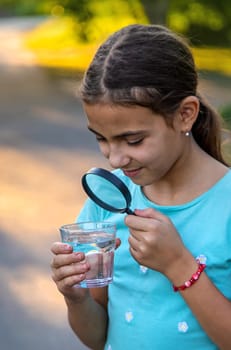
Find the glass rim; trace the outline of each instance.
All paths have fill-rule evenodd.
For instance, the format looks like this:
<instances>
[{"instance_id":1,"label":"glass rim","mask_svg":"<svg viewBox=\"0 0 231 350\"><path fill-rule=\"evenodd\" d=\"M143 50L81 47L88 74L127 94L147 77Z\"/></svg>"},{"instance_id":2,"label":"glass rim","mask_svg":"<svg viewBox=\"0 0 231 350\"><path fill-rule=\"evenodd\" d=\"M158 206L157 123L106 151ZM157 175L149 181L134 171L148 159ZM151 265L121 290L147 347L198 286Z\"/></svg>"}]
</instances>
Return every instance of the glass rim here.
<instances>
[{"instance_id":1,"label":"glass rim","mask_svg":"<svg viewBox=\"0 0 231 350\"><path fill-rule=\"evenodd\" d=\"M59 230L67 230L71 229L82 230L80 229L92 230L101 229L109 227L116 229L116 225L114 222L106 221L79 221L81 222L76 222L74 223L61 225L59 228ZM84 227L85 226L87 227Z\"/></svg>"}]
</instances>

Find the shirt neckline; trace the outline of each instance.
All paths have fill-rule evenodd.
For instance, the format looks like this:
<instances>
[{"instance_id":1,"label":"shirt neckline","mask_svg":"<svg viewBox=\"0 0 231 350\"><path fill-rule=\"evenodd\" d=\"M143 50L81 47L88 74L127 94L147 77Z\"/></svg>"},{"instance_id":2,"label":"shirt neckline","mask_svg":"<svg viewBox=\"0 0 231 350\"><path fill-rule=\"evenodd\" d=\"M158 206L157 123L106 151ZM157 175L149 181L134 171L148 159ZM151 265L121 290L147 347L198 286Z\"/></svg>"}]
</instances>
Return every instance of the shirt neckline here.
<instances>
[{"instance_id":1,"label":"shirt neckline","mask_svg":"<svg viewBox=\"0 0 231 350\"><path fill-rule=\"evenodd\" d=\"M227 176L228 178L231 174L231 170L230 169L225 173L226 174L222 177L213 185L206 191L192 200L191 201L176 205L160 205L148 199L143 192L141 186L138 186L138 189L139 193L143 200L145 204L161 210L169 210L173 211L182 210L191 207L204 200L214 192L216 192L222 185L224 181L225 183Z\"/></svg>"}]
</instances>

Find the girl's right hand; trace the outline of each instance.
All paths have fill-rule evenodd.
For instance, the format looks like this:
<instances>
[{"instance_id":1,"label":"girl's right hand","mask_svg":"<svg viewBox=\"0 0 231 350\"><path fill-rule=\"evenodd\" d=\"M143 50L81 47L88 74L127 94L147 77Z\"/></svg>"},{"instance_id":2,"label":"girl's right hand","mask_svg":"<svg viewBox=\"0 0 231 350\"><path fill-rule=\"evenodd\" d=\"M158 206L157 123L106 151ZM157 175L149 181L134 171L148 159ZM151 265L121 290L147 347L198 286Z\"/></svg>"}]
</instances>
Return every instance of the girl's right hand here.
<instances>
[{"instance_id":1,"label":"girl's right hand","mask_svg":"<svg viewBox=\"0 0 231 350\"><path fill-rule=\"evenodd\" d=\"M54 255L51 263L52 277L59 291L63 294L65 298L72 300L74 302L80 302L86 298L89 294L88 289L75 287L75 285L81 282L86 277L86 273L90 267L85 258L84 253L80 252L74 252L70 245L59 242L54 242L51 247L51 251Z\"/></svg>"}]
</instances>

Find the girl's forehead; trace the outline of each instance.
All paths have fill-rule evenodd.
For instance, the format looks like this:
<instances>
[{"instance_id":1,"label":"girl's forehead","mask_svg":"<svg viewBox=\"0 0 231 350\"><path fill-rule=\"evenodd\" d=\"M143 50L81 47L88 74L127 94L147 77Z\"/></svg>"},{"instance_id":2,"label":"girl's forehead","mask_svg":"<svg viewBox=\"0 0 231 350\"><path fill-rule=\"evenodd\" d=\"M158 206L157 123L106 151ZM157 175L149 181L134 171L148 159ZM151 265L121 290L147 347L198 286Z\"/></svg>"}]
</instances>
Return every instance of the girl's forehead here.
<instances>
[{"instance_id":1,"label":"girl's forehead","mask_svg":"<svg viewBox=\"0 0 231 350\"><path fill-rule=\"evenodd\" d=\"M148 133L152 130L156 130L162 128L166 128L166 123L163 117L155 114L150 110L144 107L124 107L118 106L118 108L113 106L113 108L109 105L92 105L86 107L85 110L87 116L88 122L88 126L89 130L96 134L101 135L111 134L116 135L126 135L126 136L144 133Z\"/></svg>"},{"instance_id":2,"label":"girl's forehead","mask_svg":"<svg viewBox=\"0 0 231 350\"><path fill-rule=\"evenodd\" d=\"M149 108L138 106L123 106L119 105L101 104L93 104L95 105L84 104L84 109L87 116L89 120L98 120L99 123L102 120L107 119L111 121L118 121L126 119L127 122L136 122L134 121L145 123L150 121L161 115L154 114Z\"/></svg>"}]
</instances>

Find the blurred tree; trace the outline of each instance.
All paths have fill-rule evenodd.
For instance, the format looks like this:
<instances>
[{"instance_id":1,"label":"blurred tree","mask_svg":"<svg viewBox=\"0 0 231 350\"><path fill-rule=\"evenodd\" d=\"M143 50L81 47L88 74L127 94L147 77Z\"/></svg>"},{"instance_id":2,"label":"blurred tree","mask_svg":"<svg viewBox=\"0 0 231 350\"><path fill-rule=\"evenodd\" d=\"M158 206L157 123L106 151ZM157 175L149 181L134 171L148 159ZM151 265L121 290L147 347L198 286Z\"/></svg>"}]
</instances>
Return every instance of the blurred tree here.
<instances>
[{"instance_id":1,"label":"blurred tree","mask_svg":"<svg viewBox=\"0 0 231 350\"><path fill-rule=\"evenodd\" d=\"M192 43L197 46L200 46L201 44L221 46L231 46L231 11L230 0L187 0L189 1L181 0L140 0L143 6L150 23L167 25L171 28L185 35L190 38Z\"/></svg>"},{"instance_id":2,"label":"blurred tree","mask_svg":"<svg viewBox=\"0 0 231 350\"><path fill-rule=\"evenodd\" d=\"M189 1L181 0L172 0L169 4L169 9L167 23L172 29L184 34L189 37L192 43L197 46L203 44L221 46L231 46L231 11L230 0L187 0Z\"/></svg>"},{"instance_id":3,"label":"blurred tree","mask_svg":"<svg viewBox=\"0 0 231 350\"><path fill-rule=\"evenodd\" d=\"M169 6L169 0L141 0L141 4L142 3L147 16L151 23L166 25L168 12Z\"/></svg>"},{"instance_id":4,"label":"blurred tree","mask_svg":"<svg viewBox=\"0 0 231 350\"><path fill-rule=\"evenodd\" d=\"M9 0L1 0L0 3L0 15L3 16L12 14L11 8L15 1Z\"/></svg>"},{"instance_id":5,"label":"blurred tree","mask_svg":"<svg viewBox=\"0 0 231 350\"><path fill-rule=\"evenodd\" d=\"M166 24L172 29L184 34L189 37L194 45L201 45L201 43L208 45L225 46L231 46L231 11L230 0L170 0L124 0L124 4L129 5L130 12L134 15L135 20L139 20L137 1L141 4L150 22L158 24ZM8 12L22 15L45 14L51 14L56 15L69 14L77 19L78 27L78 32L82 41L87 41L89 36L89 29L95 16L95 7L99 6L103 7L112 8L110 12L114 12L114 4L113 0L103 0L100 2L97 0L42 0L38 1L34 0L0 0L0 13L6 13ZM123 10L121 6L121 16Z\"/></svg>"},{"instance_id":6,"label":"blurred tree","mask_svg":"<svg viewBox=\"0 0 231 350\"><path fill-rule=\"evenodd\" d=\"M88 41L88 27L90 24L91 19L95 16L91 8L91 0L85 1L87 0L59 0L58 2L65 10L65 12L75 16L78 20L78 34L81 40L84 42Z\"/></svg>"}]
</instances>

